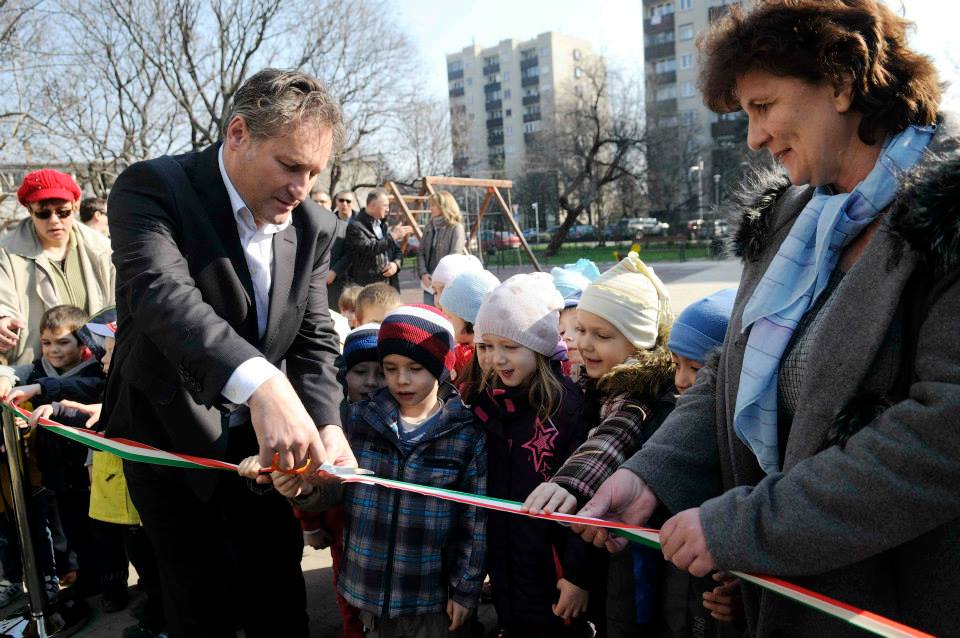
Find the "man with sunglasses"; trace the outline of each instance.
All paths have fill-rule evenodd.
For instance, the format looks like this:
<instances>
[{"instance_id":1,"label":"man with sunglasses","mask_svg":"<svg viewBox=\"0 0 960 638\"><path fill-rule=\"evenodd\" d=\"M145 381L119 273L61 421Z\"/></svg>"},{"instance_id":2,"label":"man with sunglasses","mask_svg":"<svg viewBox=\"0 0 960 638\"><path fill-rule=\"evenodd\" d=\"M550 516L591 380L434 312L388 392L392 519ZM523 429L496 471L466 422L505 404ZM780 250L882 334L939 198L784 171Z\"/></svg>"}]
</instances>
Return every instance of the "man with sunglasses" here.
<instances>
[{"instance_id":1,"label":"man with sunglasses","mask_svg":"<svg viewBox=\"0 0 960 638\"><path fill-rule=\"evenodd\" d=\"M109 240L101 234L81 223L75 223L81 195L80 188L70 175L51 169L43 169L26 175L17 192L18 200L31 215L17 224L0 240L0 351L11 365L27 364L40 356L38 323L45 310L56 305L69 304L79 307L92 314L114 303L114 277Z\"/></svg>"},{"instance_id":2,"label":"man with sunglasses","mask_svg":"<svg viewBox=\"0 0 960 638\"><path fill-rule=\"evenodd\" d=\"M330 270L326 279L329 308L335 311L339 310L338 300L347 282L346 274L352 258L345 251L345 237L347 226L353 214L353 194L349 191L341 191L335 194L335 206L334 211L337 218L335 232L335 238L331 247Z\"/></svg>"}]
</instances>

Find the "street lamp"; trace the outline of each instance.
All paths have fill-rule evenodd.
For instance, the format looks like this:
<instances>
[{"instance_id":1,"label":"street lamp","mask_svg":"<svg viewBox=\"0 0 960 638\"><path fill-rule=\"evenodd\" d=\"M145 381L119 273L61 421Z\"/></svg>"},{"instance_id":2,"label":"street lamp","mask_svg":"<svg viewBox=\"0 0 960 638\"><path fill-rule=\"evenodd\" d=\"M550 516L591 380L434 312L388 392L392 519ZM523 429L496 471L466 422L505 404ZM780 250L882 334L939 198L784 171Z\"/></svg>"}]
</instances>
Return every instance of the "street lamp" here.
<instances>
[{"instance_id":1,"label":"street lamp","mask_svg":"<svg viewBox=\"0 0 960 638\"><path fill-rule=\"evenodd\" d=\"M535 238L535 242L540 242L539 219L538 201L531 203L531 207L533 210L535 218L535 231L536 233Z\"/></svg>"},{"instance_id":2,"label":"street lamp","mask_svg":"<svg viewBox=\"0 0 960 638\"><path fill-rule=\"evenodd\" d=\"M698 219L703 219L703 184L702 175L704 168L704 162L701 156L699 159L698 164L690 167L689 170L689 175L696 171L698 175Z\"/></svg>"}]
</instances>

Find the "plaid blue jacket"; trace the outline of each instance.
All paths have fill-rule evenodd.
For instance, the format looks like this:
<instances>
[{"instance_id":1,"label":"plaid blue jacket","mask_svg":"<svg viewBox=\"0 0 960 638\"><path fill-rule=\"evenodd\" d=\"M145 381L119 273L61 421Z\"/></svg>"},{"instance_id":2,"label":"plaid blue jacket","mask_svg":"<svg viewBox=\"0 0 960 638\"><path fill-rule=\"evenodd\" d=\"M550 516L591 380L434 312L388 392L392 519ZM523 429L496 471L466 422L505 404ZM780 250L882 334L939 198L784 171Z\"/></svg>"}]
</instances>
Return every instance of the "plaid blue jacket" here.
<instances>
[{"instance_id":1,"label":"plaid blue jacket","mask_svg":"<svg viewBox=\"0 0 960 638\"><path fill-rule=\"evenodd\" d=\"M352 606L386 618L444 612L449 598L468 608L476 608L485 572L486 516L483 510L430 497L368 485L349 484L344 487L344 555L338 582L339 591ZM485 437L455 392L446 397L437 427L415 446L408 456L403 453L395 430L397 419L396 403L385 387L369 401L355 405L346 433L360 467L372 470L377 476L479 494L486 493L487 455Z\"/></svg>"}]
</instances>

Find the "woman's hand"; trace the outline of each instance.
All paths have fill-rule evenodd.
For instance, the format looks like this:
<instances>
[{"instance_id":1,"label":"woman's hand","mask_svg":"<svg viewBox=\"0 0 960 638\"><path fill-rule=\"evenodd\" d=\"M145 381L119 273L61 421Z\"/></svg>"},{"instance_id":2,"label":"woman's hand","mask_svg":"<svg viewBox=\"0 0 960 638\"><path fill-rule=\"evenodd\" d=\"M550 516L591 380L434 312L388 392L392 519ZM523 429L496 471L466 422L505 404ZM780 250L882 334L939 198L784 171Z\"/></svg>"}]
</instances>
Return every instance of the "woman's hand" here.
<instances>
[{"instance_id":1,"label":"woman's hand","mask_svg":"<svg viewBox=\"0 0 960 638\"><path fill-rule=\"evenodd\" d=\"M690 508L672 517L665 523L660 532L661 546L665 559L673 563L677 568L688 572L697 577L701 577L716 570L716 565L707 546L701 521L699 508Z\"/></svg>"},{"instance_id":2,"label":"woman's hand","mask_svg":"<svg viewBox=\"0 0 960 638\"><path fill-rule=\"evenodd\" d=\"M469 617L472 612L472 610L461 605L453 600L448 600L446 612L451 621L448 631L454 631L462 626Z\"/></svg>"},{"instance_id":3,"label":"woman's hand","mask_svg":"<svg viewBox=\"0 0 960 638\"><path fill-rule=\"evenodd\" d=\"M425 274L420 277L421 283L423 288L430 290L432 290L432 276L429 274Z\"/></svg>"},{"instance_id":4,"label":"woman's hand","mask_svg":"<svg viewBox=\"0 0 960 638\"><path fill-rule=\"evenodd\" d=\"M527 497L521 509L535 514L544 513L571 513L575 510L577 503L575 497L562 487L553 482L544 482L535 488Z\"/></svg>"},{"instance_id":5,"label":"woman's hand","mask_svg":"<svg viewBox=\"0 0 960 638\"><path fill-rule=\"evenodd\" d=\"M19 340L18 331L26 327L24 322L14 317L7 316L0 318L0 351L6 351L15 347Z\"/></svg>"},{"instance_id":6,"label":"woman's hand","mask_svg":"<svg viewBox=\"0 0 960 638\"><path fill-rule=\"evenodd\" d=\"M552 606L553 613L557 616L565 620L569 620L576 617L587 610L589 599L589 592L581 588L569 581L561 578L557 583L557 588L560 592L560 596L558 602Z\"/></svg>"}]
</instances>

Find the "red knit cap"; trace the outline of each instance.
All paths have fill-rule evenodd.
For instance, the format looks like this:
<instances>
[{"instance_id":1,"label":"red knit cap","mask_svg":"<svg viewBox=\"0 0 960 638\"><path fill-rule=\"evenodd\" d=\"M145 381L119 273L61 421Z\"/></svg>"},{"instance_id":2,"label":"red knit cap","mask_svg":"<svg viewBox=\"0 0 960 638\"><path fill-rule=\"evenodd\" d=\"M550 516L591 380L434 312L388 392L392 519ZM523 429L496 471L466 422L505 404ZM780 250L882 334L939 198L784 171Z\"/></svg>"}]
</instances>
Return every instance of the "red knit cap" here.
<instances>
[{"instance_id":1,"label":"red knit cap","mask_svg":"<svg viewBox=\"0 0 960 638\"><path fill-rule=\"evenodd\" d=\"M51 169L42 169L26 175L17 191L18 201L26 207L28 203L51 199L60 199L68 201L76 201L80 199L82 193L78 185L70 175Z\"/></svg>"},{"instance_id":2,"label":"red knit cap","mask_svg":"<svg viewBox=\"0 0 960 638\"><path fill-rule=\"evenodd\" d=\"M455 342L453 326L446 317L434 307L420 304L413 304L400 306L390 311L381 323L377 338L378 348L381 359L391 354L398 354L409 358L423 365L433 376L442 381L446 379L455 362L454 346Z\"/></svg>"}]
</instances>

